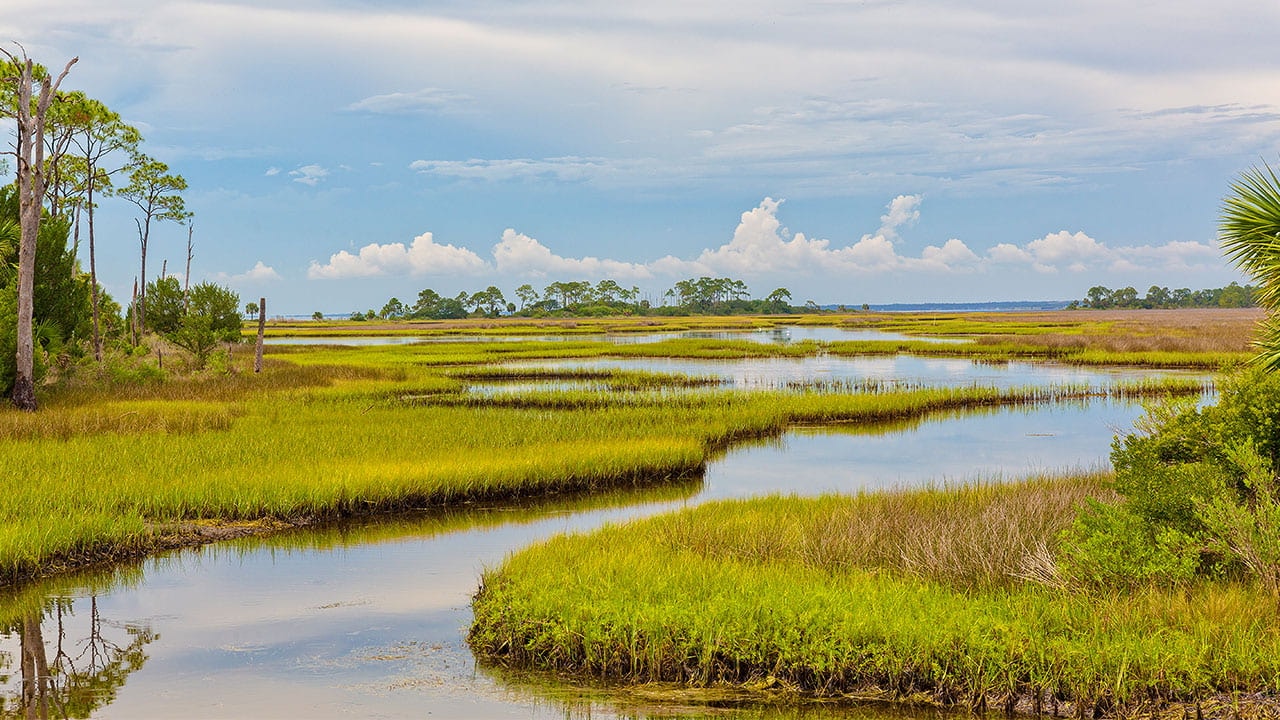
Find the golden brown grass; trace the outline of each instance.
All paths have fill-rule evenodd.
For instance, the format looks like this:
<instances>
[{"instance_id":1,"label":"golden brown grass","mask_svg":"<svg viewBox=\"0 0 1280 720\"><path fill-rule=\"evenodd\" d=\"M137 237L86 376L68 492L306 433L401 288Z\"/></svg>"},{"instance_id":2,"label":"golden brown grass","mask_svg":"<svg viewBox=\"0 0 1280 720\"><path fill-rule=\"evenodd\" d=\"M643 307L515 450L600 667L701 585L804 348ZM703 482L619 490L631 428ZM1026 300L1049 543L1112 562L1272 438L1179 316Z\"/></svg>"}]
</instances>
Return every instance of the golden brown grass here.
<instances>
[{"instance_id":1,"label":"golden brown grass","mask_svg":"<svg viewBox=\"0 0 1280 720\"><path fill-rule=\"evenodd\" d=\"M1158 351L1181 352L1249 352L1258 323L1266 314L1260 309L1180 309L1176 310L1138 310L1082 311L1048 314L1054 319L1059 319L1064 315L1081 317L1089 322L1077 333L1055 333L1016 337L997 334L982 338L979 342L996 344L1015 341L1047 347L1064 348L1091 348L1115 352L1141 352Z\"/></svg>"},{"instance_id":2,"label":"golden brown grass","mask_svg":"<svg viewBox=\"0 0 1280 720\"><path fill-rule=\"evenodd\" d=\"M1051 543L1072 520L1075 509L1088 499L1113 497L1102 473L1059 478L1039 478L1011 484L995 483L860 494L852 497L834 495L806 501L777 497L725 502L653 519L653 540L675 550L691 551L703 557L765 563L791 562L831 572L853 569L886 570L969 588L1005 585L1036 572Z\"/></svg>"}]
</instances>

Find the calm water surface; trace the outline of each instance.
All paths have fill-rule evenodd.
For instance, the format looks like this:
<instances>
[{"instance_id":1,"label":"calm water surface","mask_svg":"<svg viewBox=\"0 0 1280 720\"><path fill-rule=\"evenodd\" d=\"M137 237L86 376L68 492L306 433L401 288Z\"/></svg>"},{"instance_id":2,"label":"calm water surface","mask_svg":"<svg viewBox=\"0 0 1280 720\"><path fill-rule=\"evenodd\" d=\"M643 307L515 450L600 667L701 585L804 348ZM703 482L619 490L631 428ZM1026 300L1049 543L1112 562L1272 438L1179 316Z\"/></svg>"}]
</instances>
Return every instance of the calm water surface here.
<instances>
[{"instance_id":1,"label":"calm water surface","mask_svg":"<svg viewBox=\"0 0 1280 720\"><path fill-rule=\"evenodd\" d=\"M373 336L316 336L264 338L264 344L281 345L329 345L362 346L457 342L515 342L528 341L547 342L568 341L609 342L617 344L632 344L684 338L731 340L746 340L767 344L785 344L807 340L826 342L845 340L918 341L948 343L966 342L966 339L909 336L904 334L871 330L852 330L835 327L807 327L779 327L759 330L683 331L652 333L582 333L539 336L501 335Z\"/></svg>"},{"instance_id":2,"label":"calm water surface","mask_svg":"<svg viewBox=\"0 0 1280 720\"><path fill-rule=\"evenodd\" d=\"M978 385L1003 388L1071 384L1105 387L1121 382L1177 375L1203 377L1203 373L1135 368L1109 368L1018 362L985 363L961 358L931 358L907 355L843 357L823 355L799 358L753 358L726 360L663 358L638 358L544 361L513 363L513 367L577 368L600 369L610 368L718 377L733 387L756 389L818 383L878 383L886 386L929 387Z\"/></svg>"},{"instance_id":3,"label":"calm water surface","mask_svg":"<svg viewBox=\"0 0 1280 720\"><path fill-rule=\"evenodd\" d=\"M56 702L103 718L362 717L504 718L667 717L678 707L633 702L605 692L575 692L562 686L497 679L475 663L463 640L470 619L469 600L484 566L553 533L580 531L717 499L781 492L805 495L1003 477L1104 465L1114 430L1129 427L1140 410L1129 404L1098 401L1085 404L934 417L898 427L799 428L774 441L734 449L713 463L702 480L671 487L517 507L489 507L312 529L176 552L105 572L84 574L22 589L18 595L0 596L0 608L21 601L44 610L42 623L27 622L43 635L48 663L63 662ZM20 622L0 640L0 717L17 710ZM731 717L865 717L871 710L815 707L799 709L742 708Z\"/></svg>"}]
</instances>

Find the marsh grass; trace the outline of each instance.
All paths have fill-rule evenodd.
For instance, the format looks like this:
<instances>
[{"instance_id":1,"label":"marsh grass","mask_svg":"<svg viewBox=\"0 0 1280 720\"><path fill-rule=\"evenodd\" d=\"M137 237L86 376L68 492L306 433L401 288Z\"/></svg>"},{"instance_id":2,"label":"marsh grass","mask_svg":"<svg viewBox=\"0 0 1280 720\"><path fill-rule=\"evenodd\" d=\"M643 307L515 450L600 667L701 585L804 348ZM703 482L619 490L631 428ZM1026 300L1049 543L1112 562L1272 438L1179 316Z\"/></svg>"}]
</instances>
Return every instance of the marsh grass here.
<instances>
[{"instance_id":1,"label":"marsh grass","mask_svg":"<svg viewBox=\"0 0 1280 720\"><path fill-rule=\"evenodd\" d=\"M229 429L237 416L243 415L243 408L235 403L202 401L165 400L136 400L74 405L61 412L32 413L0 413L0 442L29 440L39 438L66 440L73 438L111 433L124 434L157 433L167 435Z\"/></svg>"},{"instance_id":2,"label":"marsh grass","mask_svg":"<svg viewBox=\"0 0 1280 720\"><path fill-rule=\"evenodd\" d=\"M1116 364L1141 364L1144 357L1164 362L1164 366L1210 367L1247 358L1262 314L1258 309L1228 310L1189 309L1177 310L1080 311L1041 313L987 313L880 315L855 316L841 321L843 327L884 330L919 335L936 335L973 338L977 346L1040 351L1042 357L1074 357L1084 350L1090 350L1093 358L1109 355ZM1193 355L1205 356L1191 366L1185 358Z\"/></svg>"},{"instance_id":3,"label":"marsh grass","mask_svg":"<svg viewBox=\"0 0 1280 720\"><path fill-rule=\"evenodd\" d=\"M1095 594L1069 593L1020 579L1026 559L1051 546L1081 499L1106 492L1104 476L816 498L775 497L717 503L581 535L560 536L521 552L483 575L469 641L488 662L541 668L633 683L660 682L778 688L809 695L910 700L1083 716L1159 710L1170 703L1280 690L1280 628L1274 607L1256 587L1222 584Z\"/></svg>"},{"instance_id":4,"label":"marsh grass","mask_svg":"<svg viewBox=\"0 0 1280 720\"><path fill-rule=\"evenodd\" d=\"M462 342L358 348L272 347L266 373L249 373L247 349L233 349L223 372L174 377L143 364L71 377L35 416L0 409L0 584L100 561L140 555L184 540L182 527L233 522L275 526L397 511L691 482L716 454L743 440L774 437L795 424L912 422L931 413L1109 397L1133 398L1203 392L1203 380L1169 379L1104 387L996 388L854 388L832 385L756 391L725 390L704 379L612 370L591 376L601 389L532 389L492 396L467 391L471 382L560 380L555 371L509 368L507 360L631 356L714 358L814 355L829 349L819 342L774 346L731 340L681 339L627 346L577 339L560 342ZM900 696L922 691L953 702L1044 692L1065 698L1181 697L1207 687L1256 688L1273 666L1259 654L1279 649L1271 626L1245 611L1251 589L1197 596L1211 608L1187 630L1188 601L1153 594L1134 609L1131 598L1066 598L1018 580L1050 546L1063 504L1097 488L1095 480L1024 487L937 488L913 494L822 499L812 506L781 498L696 511L582 540L558 540L515 557L501 574L489 573L477 609L476 643L494 656L614 677L707 682L778 681L817 694L876 685ZM1152 637L1200 646L1201 656L1174 658L1168 676L1154 681L1144 658L1155 652ZM1022 345L955 345L985 360L1002 361ZM1119 641L1107 635L1091 601L1127 623ZM1224 613L1256 624L1210 634ZM1207 658L1224 661L1222 672L1202 670Z\"/></svg>"},{"instance_id":5,"label":"marsh grass","mask_svg":"<svg viewBox=\"0 0 1280 720\"><path fill-rule=\"evenodd\" d=\"M241 520L344 516L411 507L658 482L699 473L708 458L737 440L775 435L793 423L906 421L930 412L1018 403L1053 402L1105 393L1120 396L1197 392L1192 380L1098 390L1081 387L1000 391L982 388L852 391L844 386L749 392L722 390L709 379L624 371L588 372L601 389L525 390L490 396L466 391L473 379L554 379L562 372L511 368L506 360L567 356L757 357L808 355L822 350L816 342L777 346L741 341L681 339L627 346L589 341L450 343L351 348L273 347L263 374L249 372L250 349L234 347L222 371L173 377L138 360L79 371L48 396L44 411L33 415L0 409L0 488L7 502L0 508L0 578L9 580L121 549L127 552L156 543L156 529L167 523L202 519Z\"/></svg>"},{"instance_id":6,"label":"marsh grass","mask_svg":"<svg viewBox=\"0 0 1280 720\"><path fill-rule=\"evenodd\" d=\"M759 343L744 339L676 338L622 345L584 335L582 339L527 341L438 342L384 347L342 347L272 346L268 352L302 364L321 363L430 367L472 366L527 360L630 358L741 359L779 357L810 357L827 353L844 356L909 354L921 356L966 358L977 361L1042 360L1079 365L1204 369L1217 369L1246 361L1255 317L1237 312L1195 316L1194 311L1150 312L1151 320L1108 316L1102 320L1089 313L1058 313L1048 317L1015 318L978 316L820 317L825 325L843 321L845 327L881 329L911 334L970 339L966 343L938 343L925 340L808 341L786 344ZM505 326L496 322L486 333L500 336ZM791 324L816 324L813 318L793 318ZM632 325L645 331L654 331L652 326ZM1195 334L1200 325L1207 329L1204 335ZM774 318L772 327L784 326ZM507 330L524 330L522 324Z\"/></svg>"},{"instance_id":7,"label":"marsh grass","mask_svg":"<svg viewBox=\"0 0 1280 720\"><path fill-rule=\"evenodd\" d=\"M1111 498L1106 475L1099 473L1061 478L1038 478L1015 483L992 482L927 487L908 491L861 493L851 496L826 496L808 502L780 496L714 504L654 519L650 536L673 551L691 551L704 558L724 558L757 563L791 562L835 573L849 569L884 570L965 588L1010 586L1024 576L1072 519L1074 510L1089 498Z\"/></svg>"},{"instance_id":8,"label":"marsh grass","mask_svg":"<svg viewBox=\"0 0 1280 720\"><path fill-rule=\"evenodd\" d=\"M1250 354L1240 351L1166 349L1133 350L1137 343L1115 341L1107 343L1108 347L1098 347L1099 342L1077 336L1045 335L1032 340L1008 335L994 335L969 343L944 345L922 341L836 341L828 344L827 351L833 355L850 356L911 354L916 356L966 358L976 362L1047 361L1063 364L1091 366L1144 367L1156 369L1187 369L1218 370L1241 364L1248 360ZM1176 347L1176 343L1169 343L1168 347Z\"/></svg>"},{"instance_id":9,"label":"marsh grass","mask_svg":"<svg viewBox=\"0 0 1280 720\"><path fill-rule=\"evenodd\" d=\"M320 322L269 321L265 330L265 336L279 338L414 337L444 340L454 337L526 338L536 336L592 336L710 331L745 332L793 324L796 316L698 316L668 317L619 316L598 318L528 318L506 317L498 319L481 318L443 321L419 320L356 322L329 320ZM256 328L246 324L241 334L246 339L256 336Z\"/></svg>"},{"instance_id":10,"label":"marsh grass","mask_svg":"<svg viewBox=\"0 0 1280 720\"><path fill-rule=\"evenodd\" d=\"M0 509L0 579L8 581L47 570L155 545L167 524L205 519L239 521L339 517L410 508L657 483L698 475L710 456L738 440L775 435L800 422L874 422L915 417L932 411L1063 400L1099 394L1092 388L1035 388L1003 391L986 388L933 389L866 395L804 391L749 392L688 388L668 377L619 374L620 382L640 386L626 391L530 391L488 397L465 392L460 380L414 360L418 354L400 347L364 354L361 364L320 363L332 353L316 350L288 355L305 362L277 365L260 377L245 373L133 388L139 398L100 403L96 387L66 394L40 414L0 411L0 486L6 501ZM1192 384L1170 382L1101 391L1140 394L1194 391Z\"/></svg>"}]
</instances>

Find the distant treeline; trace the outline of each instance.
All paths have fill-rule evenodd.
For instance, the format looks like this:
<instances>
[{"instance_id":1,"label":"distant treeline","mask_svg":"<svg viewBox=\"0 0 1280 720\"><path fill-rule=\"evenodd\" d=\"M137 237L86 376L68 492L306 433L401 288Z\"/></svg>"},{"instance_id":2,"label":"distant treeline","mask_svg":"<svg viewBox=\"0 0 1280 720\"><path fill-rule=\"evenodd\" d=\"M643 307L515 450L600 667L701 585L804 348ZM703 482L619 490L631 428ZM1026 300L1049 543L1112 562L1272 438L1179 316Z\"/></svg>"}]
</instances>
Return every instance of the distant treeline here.
<instances>
[{"instance_id":1,"label":"distant treeline","mask_svg":"<svg viewBox=\"0 0 1280 720\"><path fill-rule=\"evenodd\" d=\"M1135 288L1129 287L1113 290L1103 286L1091 287L1084 299L1070 303L1067 309L1119 309L1124 308L1147 309L1170 308L1232 308L1255 307L1255 288L1250 285L1242 286L1234 281L1226 287L1193 291L1187 288L1172 289L1151 285L1145 296L1139 297Z\"/></svg>"},{"instance_id":2,"label":"distant treeline","mask_svg":"<svg viewBox=\"0 0 1280 720\"><path fill-rule=\"evenodd\" d=\"M350 318L357 321L380 319L456 319L470 317L522 316L527 317L567 316L730 314L781 314L802 311L818 311L812 300L802 308L790 306L791 294L786 288L777 288L762 299L752 299L745 282L729 278L701 277L678 282L663 294L659 305L641 297L638 287L624 287L613 280L603 280L595 284L584 281L551 283L540 292L528 283L516 288L513 300L509 300L497 286L491 286L473 293L464 291L453 297L446 297L429 288L420 291L417 300L410 305L393 296L380 311L354 312ZM312 316L318 319L323 316L317 312Z\"/></svg>"}]
</instances>

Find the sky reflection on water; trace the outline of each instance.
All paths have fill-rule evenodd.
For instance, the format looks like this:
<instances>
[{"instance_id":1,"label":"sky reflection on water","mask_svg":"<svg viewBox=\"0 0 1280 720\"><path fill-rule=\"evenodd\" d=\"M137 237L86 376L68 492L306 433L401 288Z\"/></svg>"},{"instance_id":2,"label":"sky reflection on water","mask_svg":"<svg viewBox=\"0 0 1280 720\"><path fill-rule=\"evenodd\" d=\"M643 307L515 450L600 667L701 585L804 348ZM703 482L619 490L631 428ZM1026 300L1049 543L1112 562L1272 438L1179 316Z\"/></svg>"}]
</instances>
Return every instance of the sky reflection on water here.
<instances>
[{"instance_id":1,"label":"sky reflection on water","mask_svg":"<svg viewBox=\"0 0 1280 720\"><path fill-rule=\"evenodd\" d=\"M512 363L513 367L611 369L634 370L723 378L730 386L747 389L769 388L820 383L864 383L868 381L906 388L974 385L1003 388L1072 384L1106 387L1121 382L1171 376L1206 377L1204 373L1136 368L1112 368L1024 362L983 363L961 358L935 358L906 355L846 357L822 355L798 358L753 358L725 360L666 358L626 358Z\"/></svg>"},{"instance_id":2,"label":"sky reflection on water","mask_svg":"<svg viewBox=\"0 0 1280 720\"><path fill-rule=\"evenodd\" d=\"M524 507L478 508L325 527L171 553L139 563L133 571L108 571L128 578L113 589L110 579L51 581L46 598L66 598L82 609L93 592L102 617L113 626L143 626L157 634L144 648L147 658L127 679L114 702L93 714L105 718L345 717L534 718L652 716L644 707L615 707L616 698L556 698L561 690L497 681L475 663L463 640L480 571L520 548L555 533L574 532L712 500L780 492L806 495L1022 475L1105 465L1113 430L1130 427L1140 410L1127 402L1093 401L1088 403L934 416L918 422L882 427L798 428L776 440L733 449L711 464L704 479L675 486L589 498L553 500ZM868 710L818 707L788 710L749 708L732 717L866 717ZM0 652L16 657L16 635L0 636ZM0 696L13 696L14 682L0 682Z\"/></svg>"},{"instance_id":3,"label":"sky reflection on water","mask_svg":"<svg viewBox=\"0 0 1280 720\"><path fill-rule=\"evenodd\" d=\"M574 342L608 342L616 344L634 344L684 338L726 340L745 340L766 344L785 344L807 340L823 342L868 340L889 341L917 341L941 343L967 342L966 339L911 336L905 334L872 330L853 330L834 327L782 326L773 328L753 330L735 330L607 333L609 332L544 335L442 335L420 336L305 336L264 338L264 345L322 345L367 346L459 342Z\"/></svg>"}]
</instances>

